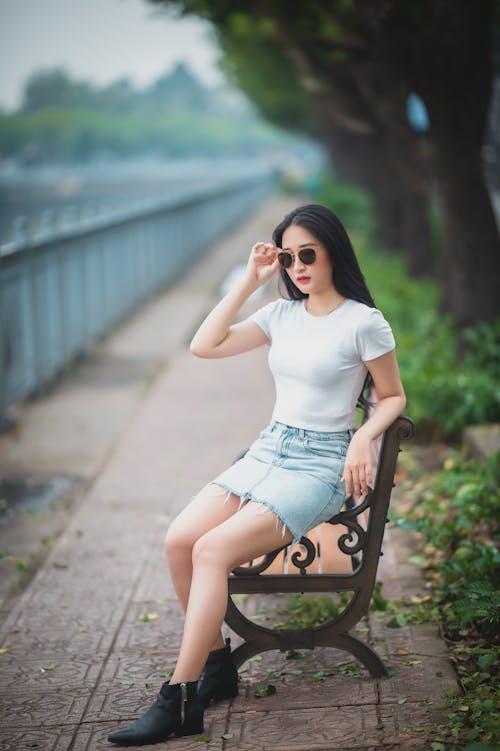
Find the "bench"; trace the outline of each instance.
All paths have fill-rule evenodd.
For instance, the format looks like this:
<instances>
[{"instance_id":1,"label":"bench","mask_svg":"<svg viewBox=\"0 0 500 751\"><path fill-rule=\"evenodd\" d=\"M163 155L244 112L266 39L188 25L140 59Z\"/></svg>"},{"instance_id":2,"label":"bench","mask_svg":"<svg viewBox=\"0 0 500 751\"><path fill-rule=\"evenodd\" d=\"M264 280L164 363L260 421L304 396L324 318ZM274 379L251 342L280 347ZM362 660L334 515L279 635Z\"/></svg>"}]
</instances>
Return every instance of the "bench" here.
<instances>
[{"instance_id":1,"label":"bench","mask_svg":"<svg viewBox=\"0 0 500 751\"><path fill-rule=\"evenodd\" d=\"M384 663L373 649L349 632L367 612L376 581L376 576L392 489L401 442L409 440L414 435L414 424L408 417L400 416L387 429L381 437L377 470L373 489L356 505L352 497L346 500L345 509L328 521L303 536L295 552L289 554L288 546L284 546L233 570L229 576L228 606L225 619L229 627L245 641L232 652L237 667L254 655L270 650L312 649L316 647L332 647L349 652L365 666L372 677L385 677L387 673ZM249 594L306 593L352 593L351 599L341 613L317 626L297 629L264 626L252 620L243 613L235 595ZM331 570L332 548L335 544L350 563L347 571L342 572Z\"/></svg>"}]
</instances>

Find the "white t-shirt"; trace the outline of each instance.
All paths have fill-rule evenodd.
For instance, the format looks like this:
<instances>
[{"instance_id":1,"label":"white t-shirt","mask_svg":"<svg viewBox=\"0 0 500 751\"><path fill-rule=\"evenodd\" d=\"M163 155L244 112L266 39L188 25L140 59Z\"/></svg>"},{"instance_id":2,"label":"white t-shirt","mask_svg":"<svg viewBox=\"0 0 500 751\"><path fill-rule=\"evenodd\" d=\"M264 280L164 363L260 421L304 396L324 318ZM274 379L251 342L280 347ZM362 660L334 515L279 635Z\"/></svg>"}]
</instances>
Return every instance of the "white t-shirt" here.
<instances>
[{"instance_id":1,"label":"white t-shirt","mask_svg":"<svg viewBox=\"0 0 500 751\"><path fill-rule=\"evenodd\" d=\"M368 371L364 363L395 349L395 341L390 327L379 310L350 299L329 314L322 316L313 316L305 309L305 300L293 301L280 298L259 309L248 318L260 326L270 341L268 361L276 385L276 401L272 419L294 427L320 431L340 431L353 428L353 413Z\"/></svg>"}]
</instances>

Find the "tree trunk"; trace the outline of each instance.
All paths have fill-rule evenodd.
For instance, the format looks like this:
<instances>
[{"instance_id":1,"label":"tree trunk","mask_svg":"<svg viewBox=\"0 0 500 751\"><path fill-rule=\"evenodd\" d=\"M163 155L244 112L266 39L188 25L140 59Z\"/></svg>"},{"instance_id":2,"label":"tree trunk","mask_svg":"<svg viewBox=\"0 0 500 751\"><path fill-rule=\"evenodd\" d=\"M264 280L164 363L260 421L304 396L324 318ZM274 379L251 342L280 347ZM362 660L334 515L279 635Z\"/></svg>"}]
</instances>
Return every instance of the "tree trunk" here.
<instances>
[{"instance_id":1,"label":"tree trunk","mask_svg":"<svg viewBox=\"0 0 500 751\"><path fill-rule=\"evenodd\" d=\"M318 119L324 124L318 134L331 153L336 172L340 178L354 183L366 189L372 197L374 210L376 240L385 250L404 252L408 273L414 277L431 277L435 275L435 261L432 247L428 201L427 170L424 160L418 150L419 144L411 136L394 138L394 128L379 128L374 121L371 133L362 133L346 130L327 117L330 107Z\"/></svg>"},{"instance_id":2,"label":"tree trunk","mask_svg":"<svg viewBox=\"0 0 500 751\"><path fill-rule=\"evenodd\" d=\"M443 307L449 307L459 329L473 325L480 321L491 322L499 316L500 274L500 240L490 196L486 186L480 154L471 152L470 142L462 143L449 131L443 140L435 136L436 150L435 157L444 227L443 262L443 284L446 292Z\"/></svg>"},{"instance_id":3,"label":"tree trunk","mask_svg":"<svg viewBox=\"0 0 500 751\"><path fill-rule=\"evenodd\" d=\"M443 217L442 300L441 308L451 312L459 329L484 321L491 322L498 316L500 240L489 194L486 186L480 155L484 138L492 87L493 69L490 52L493 17L493 2L489 0L478 3L457 2L453 0L421 0L418 14L408 12L408 4L394 2L389 13L377 18L377 41L388 66L398 73L403 81L411 81L414 89L424 99L430 118L430 139ZM370 15L374 5L365 0L365 9Z\"/></svg>"},{"instance_id":4,"label":"tree trunk","mask_svg":"<svg viewBox=\"0 0 500 751\"><path fill-rule=\"evenodd\" d=\"M330 152L334 166L335 173L340 179L357 185L369 193L373 201L374 219L376 240L383 248L391 251L400 250L402 246L402 232L401 219L403 212L401 193L395 189L396 176L392 174L381 151L379 139L372 135L364 135L347 131L330 123L327 133L322 135L322 139Z\"/></svg>"}]
</instances>

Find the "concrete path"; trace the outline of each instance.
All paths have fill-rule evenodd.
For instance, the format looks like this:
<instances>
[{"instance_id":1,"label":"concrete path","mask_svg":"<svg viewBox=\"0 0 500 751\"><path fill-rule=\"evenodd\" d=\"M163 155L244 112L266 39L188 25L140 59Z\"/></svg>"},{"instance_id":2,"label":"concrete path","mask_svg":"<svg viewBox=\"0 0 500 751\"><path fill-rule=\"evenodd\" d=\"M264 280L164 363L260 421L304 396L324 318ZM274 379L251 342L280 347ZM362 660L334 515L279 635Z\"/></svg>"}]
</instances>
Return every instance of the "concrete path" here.
<instances>
[{"instance_id":1,"label":"concrete path","mask_svg":"<svg viewBox=\"0 0 500 751\"><path fill-rule=\"evenodd\" d=\"M21 595L5 594L4 617L0 630L0 750L35 748L54 751L112 749L105 736L138 716L153 700L168 670L172 670L180 638L183 617L172 590L164 560L163 537L170 519L202 487L250 443L270 418L274 392L263 349L227 360L206 361L191 357L186 344L199 321L215 302L218 284L233 265L245 260L253 242L270 237L271 228L297 200L276 197L217 246L173 288L102 343L42 400L21 407L22 432L0 438L0 472L67 473L79 479L78 492L67 504L63 529ZM189 738L167 741L173 749L220 749L293 751L394 748L428 749L437 712L431 709L443 692L457 687L445 650L434 626L388 628L385 621L371 616L362 638L371 638L397 674L383 681L372 680L341 651L319 649L293 661L273 652L249 663L242 669L240 697L207 710L204 739ZM399 530L388 529L380 572L386 595L402 598L419 592L421 583L414 567L408 564L407 541ZM256 683L273 683L276 694L256 699ZM270 289L265 297L248 304L243 316L277 293ZM18 535L35 519L12 518ZM3 528L2 546L8 543L9 525Z\"/></svg>"}]
</instances>

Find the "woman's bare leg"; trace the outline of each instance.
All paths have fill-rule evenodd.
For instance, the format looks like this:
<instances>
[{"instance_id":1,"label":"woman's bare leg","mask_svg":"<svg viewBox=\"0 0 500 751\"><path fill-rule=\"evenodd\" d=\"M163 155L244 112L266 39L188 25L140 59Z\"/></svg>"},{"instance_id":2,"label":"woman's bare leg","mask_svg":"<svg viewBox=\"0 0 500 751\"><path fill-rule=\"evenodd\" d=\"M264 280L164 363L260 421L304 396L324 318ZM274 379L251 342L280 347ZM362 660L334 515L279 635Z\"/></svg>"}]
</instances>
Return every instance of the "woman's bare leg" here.
<instances>
[{"instance_id":1,"label":"woman's bare leg","mask_svg":"<svg viewBox=\"0 0 500 751\"><path fill-rule=\"evenodd\" d=\"M186 611L189 597L193 567L192 562L193 546L201 536L233 515L238 509L240 505L240 498L216 484L209 484L203 488L172 522L165 537L165 550L170 574L174 588L182 608ZM211 649L224 647L224 638L219 630Z\"/></svg>"},{"instance_id":2,"label":"woman's bare leg","mask_svg":"<svg viewBox=\"0 0 500 751\"><path fill-rule=\"evenodd\" d=\"M286 529L283 536L281 521L277 525L275 513L259 513L255 503L249 502L239 511L201 536L193 546L193 570L181 648L175 670L170 682L177 683L197 680L220 630L226 612L228 592L227 576L232 569L241 564L291 542L294 536Z\"/></svg>"}]
</instances>

